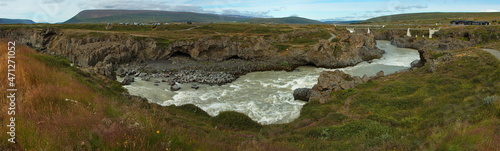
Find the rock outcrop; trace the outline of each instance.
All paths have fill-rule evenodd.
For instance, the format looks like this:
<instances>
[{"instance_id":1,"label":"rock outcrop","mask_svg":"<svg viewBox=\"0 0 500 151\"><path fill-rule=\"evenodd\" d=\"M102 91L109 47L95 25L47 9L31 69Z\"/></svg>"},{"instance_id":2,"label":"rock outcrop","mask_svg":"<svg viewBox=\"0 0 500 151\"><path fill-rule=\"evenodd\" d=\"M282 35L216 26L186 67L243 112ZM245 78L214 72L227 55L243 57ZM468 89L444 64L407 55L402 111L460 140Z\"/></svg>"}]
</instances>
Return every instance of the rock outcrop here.
<instances>
[{"instance_id":1,"label":"rock outcrop","mask_svg":"<svg viewBox=\"0 0 500 151\"><path fill-rule=\"evenodd\" d=\"M125 76L125 77L121 83L123 85L129 85L133 82L135 82L135 79L133 77L129 76Z\"/></svg>"},{"instance_id":2,"label":"rock outcrop","mask_svg":"<svg viewBox=\"0 0 500 151\"><path fill-rule=\"evenodd\" d=\"M234 58L245 60L271 62L268 64L284 64L274 66L272 70L281 68L286 69L296 66L311 64L321 67L343 67L357 64L359 62L381 57L383 51L376 48L373 35L365 34L357 34L337 33L338 42L330 42L326 40L320 40L316 44L306 47L291 48L286 54L280 54L274 43L285 42L298 35L305 35L320 31L318 30L308 30L279 35L277 39L262 36L246 37L207 36L194 40L179 40L166 44L149 37L139 37L125 34L115 33L83 32L81 33L53 28L40 29L36 28L19 28L17 29L1 29L0 38L14 39L20 43L30 46L43 53L54 55L61 55L66 57L77 66L88 69L111 79L115 79L116 75L115 71L119 69L121 64L130 63L143 63L158 60L167 59L177 54L185 55L196 61L211 61L218 62ZM249 72L267 69L260 68L254 70L250 69L243 72ZM124 71L119 71L120 76L125 76ZM225 79L235 79L230 76ZM193 81L188 79L182 81ZM224 69L230 71L232 69Z\"/></svg>"},{"instance_id":3,"label":"rock outcrop","mask_svg":"<svg viewBox=\"0 0 500 151\"><path fill-rule=\"evenodd\" d=\"M326 40L322 40L313 46L311 50L307 52L305 56L304 56L306 61L314 64L320 67L334 68L350 66L354 65L362 61L370 60L381 57L384 51L376 48L376 43L373 35L369 34L349 34L346 38L342 38L343 43L331 43Z\"/></svg>"},{"instance_id":4,"label":"rock outcrop","mask_svg":"<svg viewBox=\"0 0 500 151\"><path fill-rule=\"evenodd\" d=\"M336 71L325 71L321 72L316 85L314 85L311 91L311 96L309 100L312 101L317 101L320 103L326 103L330 98L331 93L337 91L354 88L356 85L361 84L366 82L370 79L366 75L362 77L354 76L347 74L342 71L338 70L334 70Z\"/></svg>"}]
</instances>

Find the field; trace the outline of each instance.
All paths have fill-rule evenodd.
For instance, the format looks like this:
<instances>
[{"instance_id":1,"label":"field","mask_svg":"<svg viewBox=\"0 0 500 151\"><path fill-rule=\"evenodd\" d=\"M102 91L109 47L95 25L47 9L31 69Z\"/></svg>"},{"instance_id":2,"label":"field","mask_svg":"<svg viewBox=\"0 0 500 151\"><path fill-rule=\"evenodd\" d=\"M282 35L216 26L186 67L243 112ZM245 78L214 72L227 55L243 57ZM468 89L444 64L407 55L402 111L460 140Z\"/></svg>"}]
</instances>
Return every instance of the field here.
<instances>
[{"instance_id":1,"label":"field","mask_svg":"<svg viewBox=\"0 0 500 151\"><path fill-rule=\"evenodd\" d=\"M51 25L47 24L23 25L0 25L0 30L15 29L23 28L30 29L57 28L63 30L65 35L69 38L104 37L111 34L119 34L132 36L137 40L143 40L149 38L156 40L162 46L168 46L171 42L186 40L191 41L195 41L201 38L207 37L212 38L220 38L224 37L229 38L234 41L247 41L244 39L262 37L266 39L280 39L280 35L288 35L285 40L274 42L280 48L297 47L304 48L316 43L322 39L327 39L331 37L330 33L336 34L340 36L343 34L347 34L347 30L342 30L332 25L292 25L270 24L254 24L232 23L222 23L220 24L199 24L195 25L181 24L160 25L156 26L150 25L124 25L114 24L110 26L106 24L55 24Z\"/></svg>"},{"instance_id":2,"label":"field","mask_svg":"<svg viewBox=\"0 0 500 151\"><path fill-rule=\"evenodd\" d=\"M483 21L487 21L493 24L498 24L498 21L500 21L500 13L496 12L497 13L426 13L404 14L392 15L373 18L359 23L362 24L371 24L369 23L381 24L434 24L438 23L443 25L447 25L453 20L462 20Z\"/></svg>"}]
</instances>

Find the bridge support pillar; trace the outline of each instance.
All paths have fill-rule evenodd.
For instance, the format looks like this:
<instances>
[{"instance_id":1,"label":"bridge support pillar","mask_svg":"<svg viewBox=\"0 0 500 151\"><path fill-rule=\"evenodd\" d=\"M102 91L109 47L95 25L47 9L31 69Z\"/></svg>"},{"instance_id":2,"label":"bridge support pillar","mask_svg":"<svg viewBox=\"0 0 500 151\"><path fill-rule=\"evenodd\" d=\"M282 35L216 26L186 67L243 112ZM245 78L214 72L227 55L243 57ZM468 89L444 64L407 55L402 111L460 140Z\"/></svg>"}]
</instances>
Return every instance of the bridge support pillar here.
<instances>
[{"instance_id":1,"label":"bridge support pillar","mask_svg":"<svg viewBox=\"0 0 500 151\"><path fill-rule=\"evenodd\" d=\"M350 33L354 33L355 31L355 29L353 28L346 28Z\"/></svg>"},{"instance_id":2,"label":"bridge support pillar","mask_svg":"<svg viewBox=\"0 0 500 151\"><path fill-rule=\"evenodd\" d=\"M429 38L432 38L432 36L434 33L439 31L440 29L431 28L433 29L429 28Z\"/></svg>"}]
</instances>

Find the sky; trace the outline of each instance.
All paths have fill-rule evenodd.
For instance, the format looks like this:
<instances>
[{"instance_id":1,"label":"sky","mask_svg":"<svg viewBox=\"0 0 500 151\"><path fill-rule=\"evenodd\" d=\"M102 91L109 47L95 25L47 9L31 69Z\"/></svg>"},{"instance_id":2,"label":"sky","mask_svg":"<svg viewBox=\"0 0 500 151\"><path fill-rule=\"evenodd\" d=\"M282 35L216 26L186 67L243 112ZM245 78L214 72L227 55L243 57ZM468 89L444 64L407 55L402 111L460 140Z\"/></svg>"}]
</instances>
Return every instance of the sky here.
<instances>
[{"instance_id":1,"label":"sky","mask_svg":"<svg viewBox=\"0 0 500 151\"><path fill-rule=\"evenodd\" d=\"M230 15L240 15L256 17L284 17L295 16L318 20L363 20L375 17L394 14L426 12L500 12L500 0L479 1L475 0L371 0L0 0L0 18L23 19L30 19L36 22L45 22L52 23L63 22L78 14L81 10L98 9L117 9L140 10L153 10L176 11L219 14Z\"/></svg>"}]
</instances>

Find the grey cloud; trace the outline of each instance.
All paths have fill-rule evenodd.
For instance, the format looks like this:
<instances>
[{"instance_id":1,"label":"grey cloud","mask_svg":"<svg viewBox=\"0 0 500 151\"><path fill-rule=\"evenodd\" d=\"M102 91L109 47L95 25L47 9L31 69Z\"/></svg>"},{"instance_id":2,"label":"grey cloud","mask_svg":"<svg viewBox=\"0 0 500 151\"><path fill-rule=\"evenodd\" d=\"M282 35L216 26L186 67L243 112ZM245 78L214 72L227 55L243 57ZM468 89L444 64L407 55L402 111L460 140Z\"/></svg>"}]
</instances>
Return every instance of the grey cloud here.
<instances>
[{"instance_id":1,"label":"grey cloud","mask_svg":"<svg viewBox=\"0 0 500 151\"><path fill-rule=\"evenodd\" d=\"M65 1L66 0L42 0L41 3L44 4L59 3L61 3Z\"/></svg>"},{"instance_id":2,"label":"grey cloud","mask_svg":"<svg viewBox=\"0 0 500 151\"><path fill-rule=\"evenodd\" d=\"M224 15L238 15L243 16L260 17L273 17L269 15L268 14L272 11L260 11L256 12L252 11L240 11L232 9L224 9L226 10L222 10L221 14Z\"/></svg>"},{"instance_id":3,"label":"grey cloud","mask_svg":"<svg viewBox=\"0 0 500 151\"><path fill-rule=\"evenodd\" d=\"M373 13L388 13L393 11L387 10L376 10L374 11L370 11Z\"/></svg>"},{"instance_id":4,"label":"grey cloud","mask_svg":"<svg viewBox=\"0 0 500 151\"><path fill-rule=\"evenodd\" d=\"M415 9L423 9L429 7L426 5L417 5L407 6L397 5L399 6L395 6L394 9L398 11L402 11L402 12Z\"/></svg>"}]
</instances>

